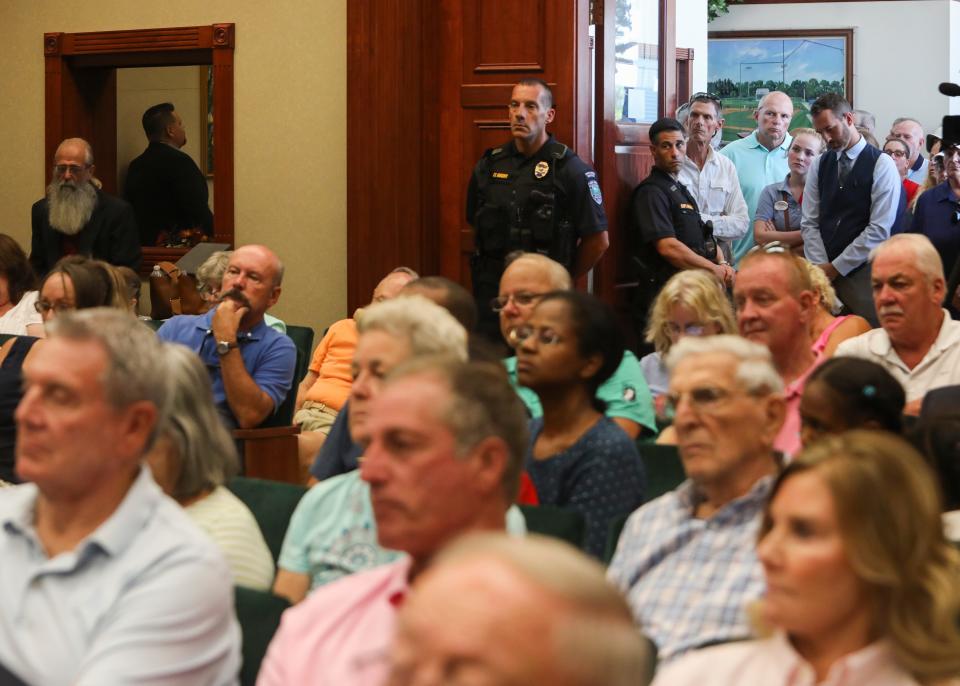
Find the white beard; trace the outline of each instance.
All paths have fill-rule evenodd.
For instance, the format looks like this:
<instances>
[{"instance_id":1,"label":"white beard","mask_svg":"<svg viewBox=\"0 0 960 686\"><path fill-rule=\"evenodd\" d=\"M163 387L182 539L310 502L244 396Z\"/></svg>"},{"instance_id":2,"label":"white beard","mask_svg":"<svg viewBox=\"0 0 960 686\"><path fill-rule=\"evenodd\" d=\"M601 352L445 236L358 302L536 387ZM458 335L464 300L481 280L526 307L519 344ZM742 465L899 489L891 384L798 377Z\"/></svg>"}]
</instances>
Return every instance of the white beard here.
<instances>
[{"instance_id":1,"label":"white beard","mask_svg":"<svg viewBox=\"0 0 960 686\"><path fill-rule=\"evenodd\" d=\"M64 234L71 236L78 234L86 225L92 215L97 202L97 195L96 188L90 183L85 182L79 184L54 180L47 188L46 196L48 203L49 222L52 228Z\"/></svg>"}]
</instances>

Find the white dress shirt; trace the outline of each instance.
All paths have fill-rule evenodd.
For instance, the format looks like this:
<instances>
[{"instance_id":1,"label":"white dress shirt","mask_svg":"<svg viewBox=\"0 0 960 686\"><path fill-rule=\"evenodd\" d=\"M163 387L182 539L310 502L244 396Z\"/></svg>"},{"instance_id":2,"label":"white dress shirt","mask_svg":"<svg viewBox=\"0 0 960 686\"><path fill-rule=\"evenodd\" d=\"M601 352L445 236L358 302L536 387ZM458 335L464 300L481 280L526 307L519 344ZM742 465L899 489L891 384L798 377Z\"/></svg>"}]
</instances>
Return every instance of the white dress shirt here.
<instances>
[{"instance_id":1,"label":"white dress shirt","mask_svg":"<svg viewBox=\"0 0 960 686\"><path fill-rule=\"evenodd\" d=\"M712 148L708 146L707 157L702 170L688 157L684 158L678 177L696 201L703 220L713 222L714 237L731 241L744 237L749 229L749 213L741 189L735 165L730 159L716 153Z\"/></svg>"}]
</instances>

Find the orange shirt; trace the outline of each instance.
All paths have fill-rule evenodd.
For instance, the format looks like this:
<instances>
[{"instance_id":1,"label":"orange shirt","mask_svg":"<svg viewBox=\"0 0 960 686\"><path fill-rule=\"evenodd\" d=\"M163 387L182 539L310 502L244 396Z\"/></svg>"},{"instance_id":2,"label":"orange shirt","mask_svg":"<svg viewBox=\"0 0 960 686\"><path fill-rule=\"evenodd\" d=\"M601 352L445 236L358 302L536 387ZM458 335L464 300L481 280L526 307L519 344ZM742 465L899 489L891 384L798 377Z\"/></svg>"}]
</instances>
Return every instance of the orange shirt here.
<instances>
[{"instance_id":1,"label":"orange shirt","mask_svg":"<svg viewBox=\"0 0 960 686\"><path fill-rule=\"evenodd\" d=\"M311 372L317 373L319 377L305 395L304 399L326 405L334 410L339 411L347 400L352 384L351 365L357 343L358 336L356 324L353 319L344 319L332 324L314 352L309 368Z\"/></svg>"}]
</instances>

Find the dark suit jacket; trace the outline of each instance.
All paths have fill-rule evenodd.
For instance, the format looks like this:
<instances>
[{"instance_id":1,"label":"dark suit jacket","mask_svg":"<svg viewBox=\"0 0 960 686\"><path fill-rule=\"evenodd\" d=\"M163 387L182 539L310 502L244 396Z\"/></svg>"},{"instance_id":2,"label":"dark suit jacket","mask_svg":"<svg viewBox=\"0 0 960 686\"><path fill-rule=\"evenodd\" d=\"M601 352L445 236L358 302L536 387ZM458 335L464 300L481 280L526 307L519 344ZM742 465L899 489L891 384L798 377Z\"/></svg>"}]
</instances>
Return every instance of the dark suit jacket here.
<instances>
[{"instance_id":1,"label":"dark suit jacket","mask_svg":"<svg viewBox=\"0 0 960 686\"><path fill-rule=\"evenodd\" d=\"M208 189L206 180L197 165L190 156L170 145L159 142L151 142L143 153L132 161L128 168L124 190L124 198L133 206L140 233L142 245L155 246L157 235L162 231L174 232L178 230L198 227L209 236L213 231L213 217L208 204Z\"/></svg>"},{"instance_id":2,"label":"dark suit jacket","mask_svg":"<svg viewBox=\"0 0 960 686\"><path fill-rule=\"evenodd\" d=\"M139 235L131 206L124 201L98 190L96 207L88 223L73 239L77 245L79 254L102 260L117 266L128 266L138 271L142 258ZM63 241L64 235L50 226L47 202L45 198L33 204L31 212L32 224L32 241L30 261L39 278L45 275L63 255Z\"/></svg>"}]
</instances>

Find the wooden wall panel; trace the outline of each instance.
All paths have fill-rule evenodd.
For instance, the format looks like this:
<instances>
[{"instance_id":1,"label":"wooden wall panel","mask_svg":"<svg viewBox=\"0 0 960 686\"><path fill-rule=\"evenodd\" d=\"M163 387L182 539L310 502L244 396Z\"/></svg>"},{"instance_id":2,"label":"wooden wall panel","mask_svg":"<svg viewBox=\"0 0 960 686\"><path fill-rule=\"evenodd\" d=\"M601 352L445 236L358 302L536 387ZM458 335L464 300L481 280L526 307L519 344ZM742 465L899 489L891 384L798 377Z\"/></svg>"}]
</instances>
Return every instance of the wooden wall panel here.
<instances>
[{"instance_id":1,"label":"wooden wall panel","mask_svg":"<svg viewBox=\"0 0 960 686\"><path fill-rule=\"evenodd\" d=\"M399 4L393 0L351 0L348 7L348 298L350 310L367 302L377 279L400 262L427 274L441 274L468 286L472 231L464 219L465 193L471 171L485 149L510 141L507 107L513 83L527 75L542 78L553 86L559 110L550 131L588 160L590 156L589 60L587 25L589 0L532 0L523 4L498 0L417 0Z\"/></svg>"}]
</instances>

